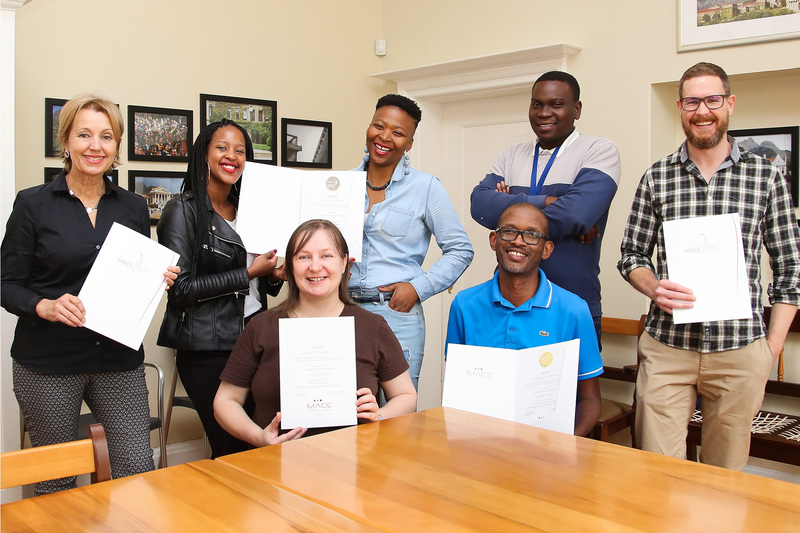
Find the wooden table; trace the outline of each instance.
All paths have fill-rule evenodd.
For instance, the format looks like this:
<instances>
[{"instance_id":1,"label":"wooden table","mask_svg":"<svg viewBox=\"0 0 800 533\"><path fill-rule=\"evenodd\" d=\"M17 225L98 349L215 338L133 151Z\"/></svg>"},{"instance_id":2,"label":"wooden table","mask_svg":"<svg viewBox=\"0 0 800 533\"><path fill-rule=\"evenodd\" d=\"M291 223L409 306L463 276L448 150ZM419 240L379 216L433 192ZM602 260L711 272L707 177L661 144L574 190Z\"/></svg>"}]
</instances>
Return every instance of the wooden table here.
<instances>
[{"instance_id":1,"label":"wooden table","mask_svg":"<svg viewBox=\"0 0 800 533\"><path fill-rule=\"evenodd\" d=\"M249 475L379 529L395 531L668 531L736 532L757 531L800 531L800 486L549 431L451 409L439 408L411 415L298 440L283 445L255 450L217 459Z\"/></svg>"},{"instance_id":2,"label":"wooden table","mask_svg":"<svg viewBox=\"0 0 800 533\"><path fill-rule=\"evenodd\" d=\"M239 533L253 531L320 531L343 532L376 530L358 521L348 518L335 511L259 480L217 461L204 460L57 493L5 504L0 509L0 528L3 532L32 531L78 531L131 532L135 531L180 532L230 531Z\"/></svg>"}]
</instances>

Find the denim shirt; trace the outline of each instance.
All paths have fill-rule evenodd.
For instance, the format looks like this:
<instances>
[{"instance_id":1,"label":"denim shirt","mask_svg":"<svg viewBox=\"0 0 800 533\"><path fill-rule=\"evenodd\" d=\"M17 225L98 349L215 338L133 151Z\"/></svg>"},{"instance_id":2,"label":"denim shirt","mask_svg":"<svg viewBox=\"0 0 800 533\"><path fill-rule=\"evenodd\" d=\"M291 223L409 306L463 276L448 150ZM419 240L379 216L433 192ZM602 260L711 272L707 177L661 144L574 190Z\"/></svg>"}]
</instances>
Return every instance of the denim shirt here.
<instances>
[{"instance_id":1,"label":"denim shirt","mask_svg":"<svg viewBox=\"0 0 800 533\"><path fill-rule=\"evenodd\" d=\"M469 265L474 254L469 239L441 182L434 176L409 167L410 173L405 175L402 160L395 168L383 202L375 204L365 217L362 261L353 264L348 285L349 290L368 294L377 292L377 288L399 282L410 282L422 301L452 286ZM429 246L431 233L444 255L426 271L422 268ZM365 188L365 213L369 203ZM355 170L364 171L364 162Z\"/></svg>"}]
</instances>

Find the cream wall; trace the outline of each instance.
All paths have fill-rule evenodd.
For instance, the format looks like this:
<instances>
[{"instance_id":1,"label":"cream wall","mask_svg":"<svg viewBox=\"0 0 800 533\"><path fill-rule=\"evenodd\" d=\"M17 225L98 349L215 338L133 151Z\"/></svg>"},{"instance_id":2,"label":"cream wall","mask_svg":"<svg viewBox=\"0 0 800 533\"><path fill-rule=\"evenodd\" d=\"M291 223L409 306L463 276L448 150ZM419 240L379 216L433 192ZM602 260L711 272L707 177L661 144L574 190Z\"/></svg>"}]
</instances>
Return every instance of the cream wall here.
<instances>
[{"instance_id":1,"label":"cream wall","mask_svg":"<svg viewBox=\"0 0 800 533\"><path fill-rule=\"evenodd\" d=\"M220 4L188 0L120 2L97 0L35 0L17 12L17 189L40 183L43 166L53 166L56 160L43 158L42 106L44 97L67 97L84 90L99 90L125 106L131 104L193 109L198 128L198 92L278 100L278 116L333 121L334 168L350 168L360 157L364 128L376 96L395 89L392 84L379 84L369 74L563 42L583 48L566 63L582 84L583 115L578 125L582 132L610 137L620 149L623 163L622 183L612 208L601 266L605 313L610 316L637 317L647 305L616 273L618 244L637 181L649 164L676 148L682 137L674 108L675 82L689 65L702 60L718 63L731 73L739 100L731 128L800 124L800 103L795 95L800 77L798 40L676 53L676 2L649 2L646 12L633 0L611 3L579 0L567 4L537 0L504 0L496 2L428 0L327 2L320 0L287 3L238 0ZM120 178L124 185L128 169L175 169L177 165L125 163ZM169 354L153 347L152 333L146 343L149 358L167 362ZM382 60L373 54L373 41L386 38L388 53ZM800 365L789 363L787 379L800 382ZM486 169L475 169L475 183Z\"/></svg>"}]
</instances>

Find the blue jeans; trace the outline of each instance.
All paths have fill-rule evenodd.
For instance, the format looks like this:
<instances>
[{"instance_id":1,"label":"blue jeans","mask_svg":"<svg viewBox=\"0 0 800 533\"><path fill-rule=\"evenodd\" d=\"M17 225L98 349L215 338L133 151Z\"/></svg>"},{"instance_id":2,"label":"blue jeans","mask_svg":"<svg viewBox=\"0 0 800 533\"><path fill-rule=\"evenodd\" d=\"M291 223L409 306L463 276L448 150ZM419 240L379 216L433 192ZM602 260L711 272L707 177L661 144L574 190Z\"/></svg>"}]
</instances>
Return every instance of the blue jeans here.
<instances>
[{"instance_id":1,"label":"blue jeans","mask_svg":"<svg viewBox=\"0 0 800 533\"><path fill-rule=\"evenodd\" d=\"M388 305L390 295L381 301L357 304L362 308L383 317L391 328L398 340L404 353L405 358L409 365L409 371L414 387L418 389L418 380L424 354L425 336L425 322L422 304L418 301L408 313L404 313L393 310Z\"/></svg>"}]
</instances>

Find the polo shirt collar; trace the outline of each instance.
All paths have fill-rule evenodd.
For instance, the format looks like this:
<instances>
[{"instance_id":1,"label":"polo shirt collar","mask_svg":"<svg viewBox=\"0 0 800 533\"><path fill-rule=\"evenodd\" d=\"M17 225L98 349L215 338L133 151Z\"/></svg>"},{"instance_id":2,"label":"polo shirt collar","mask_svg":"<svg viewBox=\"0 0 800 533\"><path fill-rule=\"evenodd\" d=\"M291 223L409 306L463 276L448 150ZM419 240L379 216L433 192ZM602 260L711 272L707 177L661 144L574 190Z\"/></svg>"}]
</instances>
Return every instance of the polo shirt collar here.
<instances>
[{"instance_id":1,"label":"polo shirt collar","mask_svg":"<svg viewBox=\"0 0 800 533\"><path fill-rule=\"evenodd\" d=\"M572 144L577 140L580 135L576 127L571 134L566 138L564 142L560 145L561 147L556 155L556 158L560 157L568 148ZM539 153L542 154L551 154L555 149L548 149L540 148ZM534 142L534 147L531 153L531 157L533 157L536 148Z\"/></svg>"},{"instance_id":2,"label":"polo shirt collar","mask_svg":"<svg viewBox=\"0 0 800 533\"><path fill-rule=\"evenodd\" d=\"M502 296L499 287L499 271L495 271L491 288L491 296L492 302L497 303L505 307L522 311L527 311L535 307L547 309L552 304L553 288L551 283L547 278L543 270L539 267L539 277L540 275L539 287L536 293L533 297L517 307Z\"/></svg>"}]
</instances>

